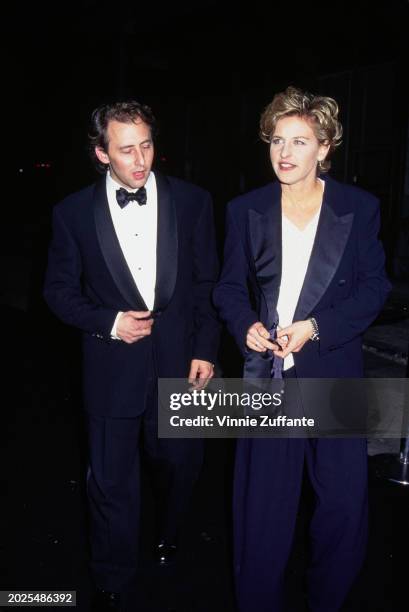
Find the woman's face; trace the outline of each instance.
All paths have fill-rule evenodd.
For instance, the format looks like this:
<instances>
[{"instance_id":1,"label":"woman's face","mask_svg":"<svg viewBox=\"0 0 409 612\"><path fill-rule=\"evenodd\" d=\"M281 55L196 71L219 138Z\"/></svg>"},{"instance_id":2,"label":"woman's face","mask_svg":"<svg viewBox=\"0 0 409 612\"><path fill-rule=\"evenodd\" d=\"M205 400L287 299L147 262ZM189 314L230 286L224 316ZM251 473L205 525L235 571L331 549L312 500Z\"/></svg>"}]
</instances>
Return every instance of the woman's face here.
<instances>
[{"instance_id":1,"label":"woman's face","mask_svg":"<svg viewBox=\"0 0 409 612\"><path fill-rule=\"evenodd\" d=\"M330 146L320 144L317 139L313 130L308 121L298 116L282 117L277 123L270 145L270 156L273 168L280 182L289 185L301 185L315 179L317 172L317 162L324 160Z\"/></svg>"}]
</instances>

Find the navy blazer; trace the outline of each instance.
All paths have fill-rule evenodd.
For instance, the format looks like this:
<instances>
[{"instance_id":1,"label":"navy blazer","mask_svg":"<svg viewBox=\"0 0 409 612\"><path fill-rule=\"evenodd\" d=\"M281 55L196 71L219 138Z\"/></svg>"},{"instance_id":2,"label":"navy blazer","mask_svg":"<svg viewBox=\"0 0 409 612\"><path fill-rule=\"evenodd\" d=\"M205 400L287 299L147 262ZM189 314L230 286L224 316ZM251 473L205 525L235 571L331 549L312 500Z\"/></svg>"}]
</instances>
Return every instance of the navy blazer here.
<instances>
[{"instance_id":1,"label":"navy blazer","mask_svg":"<svg viewBox=\"0 0 409 612\"><path fill-rule=\"evenodd\" d=\"M362 377L363 371L361 336L380 311L390 290L384 267L384 252L378 237L380 222L379 203L376 198L359 188L339 183L325 175L325 191L317 231L308 267L297 305L293 321L303 320L313 316L317 320L320 336L319 342L307 342L299 353L293 353L298 377ZM275 324L282 265L281 200L281 187L278 181L234 199L228 206L224 264L220 280L215 290L214 299L221 315L245 356L245 375L256 372L259 377L270 378L270 356L246 349L245 341L248 328L259 320L269 329Z\"/></svg>"},{"instance_id":2,"label":"navy blazer","mask_svg":"<svg viewBox=\"0 0 409 612\"><path fill-rule=\"evenodd\" d=\"M56 206L53 213L53 236L50 248L44 295L49 307L62 321L83 330L83 373L85 408L92 414L108 416L129 417L137 416L144 409L147 378L152 377L152 357L155 364L155 373L161 377L188 377L191 359L195 358L215 362L219 336L219 323L210 297L218 276L218 266L211 199L209 194L200 188L173 177L167 177L155 172L158 196L157 269L152 334L131 345L111 338L110 333L118 311L147 310L121 250L110 215L106 191L106 178L68 197Z\"/></svg>"}]
</instances>

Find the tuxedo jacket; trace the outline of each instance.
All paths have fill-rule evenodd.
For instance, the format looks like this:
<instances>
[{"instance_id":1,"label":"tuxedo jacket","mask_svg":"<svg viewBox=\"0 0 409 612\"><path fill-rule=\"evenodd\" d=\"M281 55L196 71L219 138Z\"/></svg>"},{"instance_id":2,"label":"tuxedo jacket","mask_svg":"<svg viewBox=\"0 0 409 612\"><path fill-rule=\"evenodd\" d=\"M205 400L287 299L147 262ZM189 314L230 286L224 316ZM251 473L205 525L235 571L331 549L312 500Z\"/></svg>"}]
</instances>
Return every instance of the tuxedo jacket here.
<instances>
[{"instance_id":1,"label":"tuxedo jacket","mask_svg":"<svg viewBox=\"0 0 409 612\"><path fill-rule=\"evenodd\" d=\"M390 289L384 266L384 252L378 237L380 222L379 203L375 197L358 188L339 183L328 177L323 177L325 181L324 196L316 235L306 274L293 319L294 322L313 317L317 320L320 338L318 342L308 341L299 353L293 353L297 377L361 377L363 373L361 336L380 311ZM248 328L259 320L269 329L275 326L277 314L276 309L280 287L282 263L281 184L276 182L241 196L229 203L227 211L227 231L224 262L221 278L215 290L215 302L230 331L235 338L245 357L245 376L270 378L271 360L267 352L262 354L246 349L245 341Z\"/></svg>"},{"instance_id":2,"label":"tuxedo jacket","mask_svg":"<svg viewBox=\"0 0 409 612\"><path fill-rule=\"evenodd\" d=\"M109 210L106 189L106 177L67 198L55 206L53 214L53 235L50 247L44 294L49 307L61 320L82 330L83 346L83 380L85 409L92 414L116 417L135 417L144 410L146 392L153 375L161 377L188 377L191 358L214 362L218 346L219 326L211 298L218 271L211 198L209 194L200 188L175 178L165 176L155 172L158 208L157 235L157 267L152 334L132 344L112 339L110 334L118 311L143 311L148 309L134 281L119 244Z\"/></svg>"}]
</instances>

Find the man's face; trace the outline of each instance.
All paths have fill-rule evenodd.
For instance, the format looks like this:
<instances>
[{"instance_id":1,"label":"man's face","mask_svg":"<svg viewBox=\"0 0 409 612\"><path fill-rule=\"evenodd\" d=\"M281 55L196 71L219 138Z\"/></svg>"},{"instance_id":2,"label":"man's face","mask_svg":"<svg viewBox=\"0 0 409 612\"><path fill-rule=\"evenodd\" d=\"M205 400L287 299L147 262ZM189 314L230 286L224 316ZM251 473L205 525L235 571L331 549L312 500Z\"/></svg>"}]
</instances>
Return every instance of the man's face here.
<instances>
[{"instance_id":1,"label":"man's face","mask_svg":"<svg viewBox=\"0 0 409 612\"><path fill-rule=\"evenodd\" d=\"M138 117L134 122L124 123L113 120L108 123L107 133L108 141L107 152L98 146L94 149L99 160L105 164L109 164L112 178L127 189L137 189L145 185L150 173L154 155L154 149L150 127Z\"/></svg>"}]
</instances>

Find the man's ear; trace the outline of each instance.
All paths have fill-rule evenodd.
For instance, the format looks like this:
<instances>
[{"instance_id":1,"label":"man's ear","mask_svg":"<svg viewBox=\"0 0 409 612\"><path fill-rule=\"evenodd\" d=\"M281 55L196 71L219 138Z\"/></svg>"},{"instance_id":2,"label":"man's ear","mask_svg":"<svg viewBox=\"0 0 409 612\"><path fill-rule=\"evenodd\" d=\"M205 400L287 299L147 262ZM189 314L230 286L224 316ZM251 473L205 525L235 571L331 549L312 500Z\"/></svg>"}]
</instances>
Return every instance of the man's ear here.
<instances>
[{"instance_id":1,"label":"man's ear","mask_svg":"<svg viewBox=\"0 0 409 612\"><path fill-rule=\"evenodd\" d=\"M96 146L95 148L95 152L96 156L101 163L105 164L109 164L110 161L109 158L108 154L100 146Z\"/></svg>"}]
</instances>

